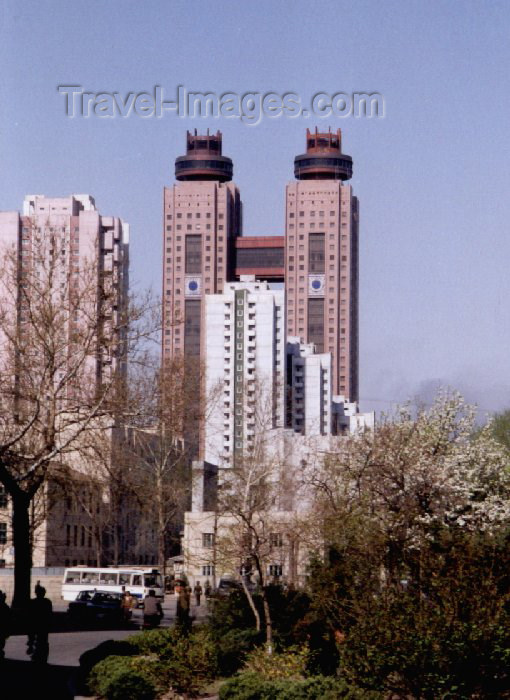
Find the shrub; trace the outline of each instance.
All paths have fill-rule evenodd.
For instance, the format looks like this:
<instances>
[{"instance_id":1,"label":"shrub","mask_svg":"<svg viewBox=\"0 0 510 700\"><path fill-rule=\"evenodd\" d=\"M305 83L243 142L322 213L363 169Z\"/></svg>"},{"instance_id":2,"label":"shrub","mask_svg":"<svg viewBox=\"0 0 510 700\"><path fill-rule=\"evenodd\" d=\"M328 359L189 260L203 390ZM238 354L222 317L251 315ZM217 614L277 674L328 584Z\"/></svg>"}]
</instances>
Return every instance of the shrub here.
<instances>
[{"instance_id":1,"label":"shrub","mask_svg":"<svg viewBox=\"0 0 510 700\"><path fill-rule=\"evenodd\" d=\"M181 635L177 629L173 628L162 630L152 630L133 636L128 640L138 655L129 657L110 656L96 665L89 676L88 684L91 690L109 699L111 693L110 684L116 691L122 675L122 686L130 687L137 683L141 693L146 680L147 687L156 693L162 693L171 688L178 693L189 694L197 693L214 677L216 669L216 656L213 644L207 631L203 629L194 630L191 635ZM141 698L145 699L145 695L133 695L133 698ZM129 696L120 694L115 697L120 699ZM134 681L135 676L141 677L142 681Z\"/></svg>"},{"instance_id":2,"label":"shrub","mask_svg":"<svg viewBox=\"0 0 510 700\"><path fill-rule=\"evenodd\" d=\"M136 654L154 654L161 658L170 658L173 654L175 649L180 642L181 636L175 628L168 628L166 629L155 629L142 632L128 638L129 643L136 649Z\"/></svg>"},{"instance_id":3,"label":"shrub","mask_svg":"<svg viewBox=\"0 0 510 700\"><path fill-rule=\"evenodd\" d=\"M501 696L510 691L508 664L510 644L510 621L507 615L501 614L498 620L501 626L484 627L481 620L446 619L445 610L431 602L423 603L417 595L402 593L398 596L387 595L372 603L372 615L359 621L349 632L342 654L342 671L354 681L373 688L383 688L402 695L444 697L451 693L457 698Z\"/></svg>"},{"instance_id":4,"label":"shrub","mask_svg":"<svg viewBox=\"0 0 510 700\"><path fill-rule=\"evenodd\" d=\"M348 686L344 681L330 677L319 676L306 679L288 679L266 680L254 672L244 672L228 680L220 689L219 694L220 700L341 700L381 700L383 696L379 693L362 690Z\"/></svg>"},{"instance_id":5,"label":"shrub","mask_svg":"<svg viewBox=\"0 0 510 700\"><path fill-rule=\"evenodd\" d=\"M156 696L156 691L152 683L139 673L133 670L127 669L119 674L110 681L105 696L109 700L153 700Z\"/></svg>"},{"instance_id":6,"label":"shrub","mask_svg":"<svg viewBox=\"0 0 510 700\"><path fill-rule=\"evenodd\" d=\"M263 633L259 633L253 629L244 630L232 629L223 635L215 641L215 646L217 657L217 661L218 673L222 676L231 676L242 667L246 660L248 653L253 650L256 645L261 643L263 638Z\"/></svg>"},{"instance_id":7,"label":"shrub","mask_svg":"<svg viewBox=\"0 0 510 700\"><path fill-rule=\"evenodd\" d=\"M268 653L266 647L259 647L249 654L246 661L245 669L260 675L264 679L271 680L285 678L301 678L305 675L309 651L307 645L300 647L290 647L284 651L279 653Z\"/></svg>"},{"instance_id":8,"label":"shrub","mask_svg":"<svg viewBox=\"0 0 510 700\"><path fill-rule=\"evenodd\" d=\"M175 645L170 656L162 658L169 683L176 692L184 694L191 694L199 692L216 674L216 654L213 643L207 631L199 628L190 635L175 635Z\"/></svg>"},{"instance_id":9,"label":"shrub","mask_svg":"<svg viewBox=\"0 0 510 700\"><path fill-rule=\"evenodd\" d=\"M111 656L95 665L89 677L89 685L92 691L109 700L154 700L159 690L151 677L155 670L148 665L141 666L136 657Z\"/></svg>"},{"instance_id":10,"label":"shrub","mask_svg":"<svg viewBox=\"0 0 510 700\"><path fill-rule=\"evenodd\" d=\"M208 618L208 625L214 638L218 639L227 632L233 629L242 630L255 629L255 619L246 597L243 591L235 590L229 596L216 596L211 599L211 606ZM258 608L261 615L263 615L262 606L259 595L254 594L254 601Z\"/></svg>"},{"instance_id":11,"label":"shrub","mask_svg":"<svg viewBox=\"0 0 510 700\"><path fill-rule=\"evenodd\" d=\"M92 649L88 650L81 655L79 661L81 672L85 681L93 667L101 661L111 656L132 656L137 654L137 648L127 640L121 641L107 640Z\"/></svg>"},{"instance_id":12,"label":"shrub","mask_svg":"<svg viewBox=\"0 0 510 700\"><path fill-rule=\"evenodd\" d=\"M128 640L137 650L139 654L151 655L158 659L158 671L159 677L166 687L170 686L176 691L182 693L196 693L213 678L216 672L216 653L213 642L207 629L201 628L194 629L190 635L183 635L177 627L167 629L155 629L135 635Z\"/></svg>"}]
</instances>

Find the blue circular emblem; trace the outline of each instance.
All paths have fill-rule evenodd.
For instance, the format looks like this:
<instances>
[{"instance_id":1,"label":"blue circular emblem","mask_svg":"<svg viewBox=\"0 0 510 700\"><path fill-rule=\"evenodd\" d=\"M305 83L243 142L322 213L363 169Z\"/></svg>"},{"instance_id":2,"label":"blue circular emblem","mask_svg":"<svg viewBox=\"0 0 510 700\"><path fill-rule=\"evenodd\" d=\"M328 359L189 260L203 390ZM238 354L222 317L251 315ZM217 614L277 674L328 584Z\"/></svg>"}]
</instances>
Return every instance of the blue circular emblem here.
<instances>
[{"instance_id":1,"label":"blue circular emblem","mask_svg":"<svg viewBox=\"0 0 510 700\"><path fill-rule=\"evenodd\" d=\"M198 288L198 284L195 280L189 282L188 287L190 291L196 291Z\"/></svg>"},{"instance_id":2,"label":"blue circular emblem","mask_svg":"<svg viewBox=\"0 0 510 700\"><path fill-rule=\"evenodd\" d=\"M313 280L311 284L312 289L316 290L320 290L321 286L321 282L318 280Z\"/></svg>"}]
</instances>

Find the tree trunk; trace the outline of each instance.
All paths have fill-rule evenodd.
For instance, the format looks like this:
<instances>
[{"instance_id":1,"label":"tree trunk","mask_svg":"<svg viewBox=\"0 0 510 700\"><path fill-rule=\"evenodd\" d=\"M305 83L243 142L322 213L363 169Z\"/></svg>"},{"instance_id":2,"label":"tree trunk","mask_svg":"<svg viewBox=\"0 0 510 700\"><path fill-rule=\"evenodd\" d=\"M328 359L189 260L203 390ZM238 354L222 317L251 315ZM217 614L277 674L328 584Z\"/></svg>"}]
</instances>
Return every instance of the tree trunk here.
<instances>
[{"instance_id":1,"label":"tree trunk","mask_svg":"<svg viewBox=\"0 0 510 700\"><path fill-rule=\"evenodd\" d=\"M166 574L166 544L165 539L166 531L165 508L163 500L164 496L163 489L164 487L162 474L159 468L156 475L156 505L158 529L157 535L158 551L158 567L164 578Z\"/></svg>"},{"instance_id":2,"label":"tree trunk","mask_svg":"<svg viewBox=\"0 0 510 700\"><path fill-rule=\"evenodd\" d=\"M12 523L13 531L14 559L14 586L13 607L22 609L27 607L30 600L31 588L31 575L32 559L29 512L31 499L24 493L19 493L15 495L10 494L12 499L13 517Z\"/></svg>"},{"instance_id":3,"label":"tree trunk","mask_svg":"<svg viewBox=\"0 0 510 700\"><path fill-rule=\"evenodd\" d=\"M266 645L268 654L273 653L273 638L272 621L269 604L267 599L264 575L260 560L258 556L253 556L258 573L263 603L266 633Z\"/></svg>"},{"instance_id":4,"label":"tree trunk","mask_svg":"<svg viewBox=\"0 0 510 700\"><path fill-rule=\"evenodd\" d=\"M96 554L96 567L100 567L102 563L102 534L101 530L97 527L98 528L94 528L94 534Z\"/></svg>"},{"instance_id":5,"label":"tree trunk","mask_svg":"<svg viewBox=\"0 0 510 700\"><path fill-rule=\"evenodd\" d=\"M158 534L158 567L163 577L167 576L166 575L166 549L164 524L162 527L160 524L160 528Z\"/></svg>"},{"instance_id":6,"label":"tree trunk","mask_svg":"<svg viewBox=\"0 0 510 700\"><path fill-rule=\"evenodd\" d=\"M216 572L217 560L217 552L218 530L218 515L216 509L214 515L213 538L213 548L212 571L212 590L216 592L217 582Z\"/></svg>"},{"instance_id":7,"label":"tree trunk","mask_svg":"<svg viewBox=\"0 0 510 700\"><path fill-rule=\"evenodd\" d=\"M113 563L116 567L119 562L119 528L117 522L115 522L112 528L113 548L112 555Z\"/></svg>"},{"instance_id":8,"label":"tree trunk","mask_svg":"<svg viewBox=\"0 0 510 700\"><path fill-rule=\"evenodd\" d=\"M259 633L261 629L261 624L260 615L258 611L254 602L253 597L251 593L248 589L245 581L244 576L241 576L241 583L246 596L255 618L256 622L256 629Z\"/></svg>"},{"instance_id":9,"label":"tree trunk","mask_svg":"<svg viewBox=\"0 0 510 700\"><path fill-rule=\"evenodd\" d=\"M267 599L265 587L262 587L262 594L264 614L265 618L266 636L266 643L268 654L272 654L273 650L273 639L272 622L268 600Z\"/></svg>"}]
</instances>

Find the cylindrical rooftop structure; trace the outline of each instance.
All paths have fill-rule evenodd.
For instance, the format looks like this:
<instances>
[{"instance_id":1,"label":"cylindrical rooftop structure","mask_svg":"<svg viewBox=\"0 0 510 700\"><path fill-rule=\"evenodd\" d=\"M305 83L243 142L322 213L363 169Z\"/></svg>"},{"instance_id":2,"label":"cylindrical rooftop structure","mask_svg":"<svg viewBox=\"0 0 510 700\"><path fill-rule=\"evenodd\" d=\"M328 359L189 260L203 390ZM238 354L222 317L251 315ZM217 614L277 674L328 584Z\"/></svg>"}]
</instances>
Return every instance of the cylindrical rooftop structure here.
<instances>
[{"instance_id":1,"label":"cylindrical rooftop structure","mask_svg":"<svg viewBox=\"0 0 510 700\"><path fill-rule=\"evenodd\" d=\"M175 178L180 181L203 181L210 180L224 182L232 180L233 174L233 164L231 159L222 155L222 135L220 131L215 134L209 134L209 129L205 135L198 135L196 128L193 134L187 131L187 152L185 156L178 157L175 162Z\"/></svg>"},{"instance_id":2,"label":"cylindrical rooftop structure","mask_svg":"<svg viewBox=\"0 0 510 700\"><path fill-rule=\"evenodd\" d=\"M341 152L341 130L337 129L336 134L332 132L318 132L317 126L314 133L307 129L307 148L306 153L295 157L294 166L294 172L296 179L301 180L325 179L334 180L348 180L352 177L353 167L352 157Z\"/></svg>"}]
</instances>

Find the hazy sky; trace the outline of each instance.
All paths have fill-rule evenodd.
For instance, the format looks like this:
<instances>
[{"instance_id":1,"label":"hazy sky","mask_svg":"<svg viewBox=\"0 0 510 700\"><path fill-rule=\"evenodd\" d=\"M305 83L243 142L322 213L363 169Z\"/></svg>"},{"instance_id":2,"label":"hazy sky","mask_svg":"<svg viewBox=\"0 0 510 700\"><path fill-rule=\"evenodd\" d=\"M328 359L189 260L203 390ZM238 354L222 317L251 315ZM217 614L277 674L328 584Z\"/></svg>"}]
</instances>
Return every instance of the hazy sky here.
<instances>
[{"instance_id":1,"label":"hazy sky","mask_svg":"<svg viewBox=\"0 0 510 700\"><path fill-rule=\"evenodd\" d=\"M0 209L19 209L27 192L59 196L75 192L93 194L101 213L120 216L131 224L132 277L139 286L160 286L162 187L173 183L173 160L185 150L185 129L222 129L225 153L234 159L234 176L244 202L244 235L283 234L285 183L293 177L293 157L305 149L305 127L342 128L344 150L354 158L353 186L361 206L360 295L360 364L362 408L379 410L417 394L429 399L438 382L458 388L484 412L510 407L510 280L509 271L510 173L510 6L509 2L320 1L121 2L4 0L1 12L0 57L1 82ZM91 92L150 92L159 84L171 100L180 84L190 91L299 93L304 103L316 92L378 92L385 96L385 118L264 118L256 127L227 118L188 119L169 113L162 118L68 118L57 85L76 84Z\"/></svg>"}]
</instances>

